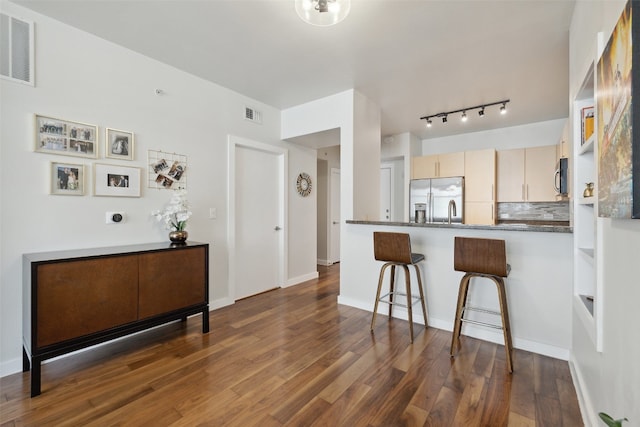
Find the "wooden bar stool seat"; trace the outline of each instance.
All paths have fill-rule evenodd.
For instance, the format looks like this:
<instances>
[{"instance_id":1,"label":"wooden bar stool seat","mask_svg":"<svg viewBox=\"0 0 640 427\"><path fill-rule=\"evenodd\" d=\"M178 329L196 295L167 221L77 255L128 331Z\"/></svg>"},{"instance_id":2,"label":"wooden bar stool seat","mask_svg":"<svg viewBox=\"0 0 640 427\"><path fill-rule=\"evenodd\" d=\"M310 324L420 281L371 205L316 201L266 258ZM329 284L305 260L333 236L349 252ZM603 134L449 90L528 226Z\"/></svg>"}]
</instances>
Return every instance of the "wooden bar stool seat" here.
<instances>
[{"instance_id":1,"label":"wooden bar stool seat","mask_svg":"<svg viewBox=\"0 0 640 427\"><path fill-rule=\"evenodd\" d=\"M506 249L504 240L476 238L455 237L454 248L454 270L465 272L460 284L450 354L453 358L455 352L460 346L461 325L464 322L503 330L508 372L513 372L512 359L512 341L504 279L509 275L510 267L506 261ZM470 282L472 277L481 277L491 279L496 285L499 299L500 311L490 310L467 306L467 299ZM501 317L501 324L488 323L465 318L465 314L470 311L474 311L496 315Z\"/></svg>"},{"instance_id":2,"label":"wooden bar stool seat","mask_svg":"<svg viewBox=\"0 0 640 427\"><path fill-rule=\"evenodd\" d=\"M417 264L425 259L424 254L412 253L409 233L373 232L375 260L386 262L381 268L379 278L371 325L371 332L373 333L379 302L389 304L389 318L391 318L393 305L396 305L407 308L411 339L413 343L413 321L412 306L420 301L424 318L425 329L428 325L427 312L420 270ZM395 290L395 266L403 267L405 278L405 292ZM413 265L416 272L419 295L412 294L411 290L409 265ZM389 292L381 297L381 292L385 271L389 267L391 267ZM397 296L406 297L406 304L394 298Z\"/></svg>"}]
</instances>

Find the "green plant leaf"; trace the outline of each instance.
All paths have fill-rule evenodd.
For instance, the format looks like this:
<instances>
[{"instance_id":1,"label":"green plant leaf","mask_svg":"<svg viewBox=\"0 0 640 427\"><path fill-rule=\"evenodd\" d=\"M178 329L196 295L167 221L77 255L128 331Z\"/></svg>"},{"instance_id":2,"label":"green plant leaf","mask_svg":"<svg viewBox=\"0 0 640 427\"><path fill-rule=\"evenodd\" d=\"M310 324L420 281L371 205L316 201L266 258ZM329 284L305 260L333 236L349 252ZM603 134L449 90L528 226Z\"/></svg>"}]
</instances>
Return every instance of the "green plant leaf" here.
<instances>
[{"instance_id":1,"label":"green plant leaf","mask_svg":"<svg viewBox=\"0 0 640 427\"><path fill-rule=\"evenodd\" d=\"M622 427L622 423L629 420L626 418L615 420L609 415L601 411L598 415L608 427Z\"/></svg>"}]
</instances>

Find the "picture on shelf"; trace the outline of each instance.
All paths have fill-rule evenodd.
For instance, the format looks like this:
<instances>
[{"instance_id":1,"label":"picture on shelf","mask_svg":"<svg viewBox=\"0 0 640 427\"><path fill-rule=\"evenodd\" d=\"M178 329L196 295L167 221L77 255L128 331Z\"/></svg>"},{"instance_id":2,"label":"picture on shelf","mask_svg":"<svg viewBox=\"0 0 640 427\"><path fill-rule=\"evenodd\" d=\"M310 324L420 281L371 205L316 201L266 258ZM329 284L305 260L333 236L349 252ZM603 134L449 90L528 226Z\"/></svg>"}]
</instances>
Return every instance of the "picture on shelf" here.
<instances>
[{"instance_id":1,"label":"picture on shelf","mask_svg":"<svg viewBox=\"0 0 640 427\"><path fill-rule=\"evenodd\" d=\"M581 145L584 145L594 133L594 107L590 106L582 109L581 114Z\"/></svg>"},{"instance_id":2,"label":"picture on shelf","mask_svg":"<svg viewBox=\"0 0 640 427\"><path fill-rule=\"evenodd\" d=\"M84 195L84 165L56 162L51 162L50 194L57 195Z\"/></svg>"},{"instance_id":3,"label":"picture on shelf","mask_svg":"<svg viewBox=\"0 0 640 427\"><path fill-rule=\"evenodd\" d=\"M97 130L97 126L48 117L39 115L35 115L35 151L44 153L68 155L82 157L97 158L98 153Z\"/></svg>"}]
</instances>

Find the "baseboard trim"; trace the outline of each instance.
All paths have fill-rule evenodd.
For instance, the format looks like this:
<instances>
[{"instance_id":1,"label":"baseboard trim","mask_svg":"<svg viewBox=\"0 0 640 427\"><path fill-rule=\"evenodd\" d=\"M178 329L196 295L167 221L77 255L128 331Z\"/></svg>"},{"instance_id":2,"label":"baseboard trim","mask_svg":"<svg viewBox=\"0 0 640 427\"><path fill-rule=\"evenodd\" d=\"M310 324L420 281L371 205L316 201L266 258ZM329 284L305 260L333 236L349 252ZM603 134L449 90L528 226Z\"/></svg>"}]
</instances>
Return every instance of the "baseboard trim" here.
<instances>
[{"instance_id":1,"label":"baseboard trim","mask_svg":"<svg viewBox=\"0 0 640 427\"><path fill-rule=\"evenodd\" d=\"M209 311L215 310L223 307L235 304L235 301L230 298L226 297L221 299L211 300L209 302Z\"/></svg>"},{"instance_id":2,"label":"baseboard trim","mask_svg":"<svg viewBox=\"0 0 640 427\"><path fill-rule=\"evenodd\" d=\"M587 392L586 384L583 376L573 355L571 355L569 362L569 366L581 413L584 424L593 426L600 425L600 420L594 416L598 412L594 407Z\"/></svg>"},{"instance_id":3,"label":"baseboard trim","mask_svg":"<svg viewBox=\"0 0 640 427\"><path fill-rule=\"evenodd\" d=\"M514 348L523 350L566 361L569 360L570 350L563 348L516 337L512 337ZM504 343L502 332L497 333L483 328L468 324L464 324L462 331L463 335L503 345ZM338 303L368 311L373 313L373 304L366 304L352 299L339 296ZM453 329L453 322L436 318L429 317L429 326L439 329L445 330L451 332ZM403 320L408 320L408 314L406 308L396 307L395 306L393 316ZM414 309L413 314L414 322L424 325L424 320L420 309ZM387 305L378 306L378 314L387 314Z\"/></svg>"},{"instance_id":4,"label":"baseboard trim","mask_svg":"<svg viewBox=\"0 0 640 427\"><path fill-rule=\"evenodd\" d=\"M292 278L288 279L283 287L288 287L296 285L306 281L316 279L319 277L319 273L316 271L307 274Z\"/></svg>"},{"instance_id":5,"label":"baseboard trim","mask_svg":"<svg viewBox=\"0 0 640 427\"><path fill-rule=\"evenodd\" d=\"M10 375L21 372L22 370L22 358L18 358L0 363L0 377L4 377Z\"/></svg>"}]
</instances>

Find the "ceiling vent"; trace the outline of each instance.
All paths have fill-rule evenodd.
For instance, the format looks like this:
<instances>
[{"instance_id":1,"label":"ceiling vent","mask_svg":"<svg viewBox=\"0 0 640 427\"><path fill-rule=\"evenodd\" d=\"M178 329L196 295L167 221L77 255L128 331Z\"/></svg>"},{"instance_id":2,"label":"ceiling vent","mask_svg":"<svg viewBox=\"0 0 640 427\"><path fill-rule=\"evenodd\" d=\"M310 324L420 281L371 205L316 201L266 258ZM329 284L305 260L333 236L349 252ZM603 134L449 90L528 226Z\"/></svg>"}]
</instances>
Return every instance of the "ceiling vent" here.
<instances>
[{"instance_id":1,"label":"ceiling vent","mask_svg":"<svg viewBox=\"0 0 640 427\"><path fill-rule=\"evenodd\" d=\"M262 113L250 107L245 106L245 119L255 123L262 124Z\"/></svg>"},{"instance_id":2,"label":"ceiling vent","mask_svg":"<svg viewBox=\"0 0 640 427\"><path fill-rule=\"evenodd\" d=\"M27 22L0 12L0 74L2 77L12 81L34 85L34 26L33 22Z\"/></svg>"}]
</instances>

